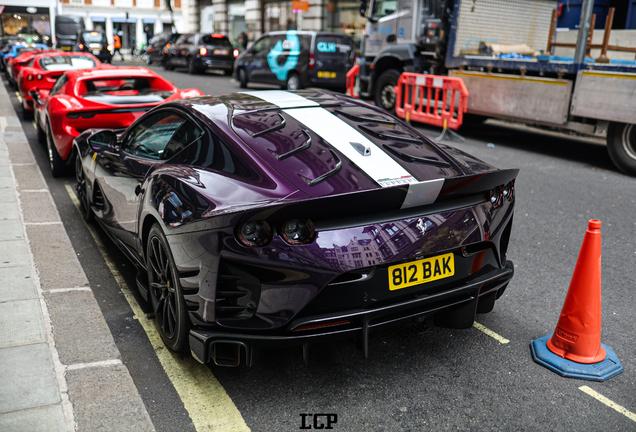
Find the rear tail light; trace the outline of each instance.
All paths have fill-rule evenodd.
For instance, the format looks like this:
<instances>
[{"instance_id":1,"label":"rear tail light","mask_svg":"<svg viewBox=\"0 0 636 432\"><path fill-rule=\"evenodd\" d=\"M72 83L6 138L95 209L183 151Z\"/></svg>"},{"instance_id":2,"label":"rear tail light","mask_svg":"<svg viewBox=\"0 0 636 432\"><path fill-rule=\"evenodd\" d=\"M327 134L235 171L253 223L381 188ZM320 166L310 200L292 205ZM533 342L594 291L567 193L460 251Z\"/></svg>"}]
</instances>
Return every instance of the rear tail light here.
<instances>
[{"instance_id":1,"label":"rear tail light","mask_svg":"<svg viewBox=\"0 0 636 432\"><path fill-rule=\"evenodd\" d=\"M84 45L83 44L79 44L79 49L82 50L84 49Z\"/></svg>"},{"instance_id":2,"label":"rear tail light","mask_svg":"<svg viewBox=\"0 0 636 432\"><path fill-rule=\"evenodd\" d=\"M514 195L514 180L510 182L503 188L503 198L509 201L511 201Z\"/></svg>"},{"instance_id":3,"label":"rear tail light","mask_svg":"<svg viewBox=\"0 0 636 432\"><path fill-rule=\"evenodd\" d=\"M309 68L312 69L315 67L315 58L313 54L310 54L309 59Z\"/></svg>"},{"instance_id":4,"label":"rear tail light","mask_svg":"<svg viewBox=\"0 0 636 432\"><path fill-rule=\"evenodd\" d=\"M168 43L167 42L166 47L170 47L171 45L172 44Z\"/></svg>"},{"instance_id":5,"label":"rear tail light","mask_svg":"<svg viewBox=\"0 0 636 432\"><path fill-rule=\"evenodd\" d=\"M149 47L148 52L151 53L154 51L154 47Z\"/></svg>"},{"instance_id":6,"label":"rear tail light","mask_svg":"<svg viewBox=\"0 0 636 432\"><path fill-rule=\"evenodd\" d=\"M302 219L292 219L284 223L282 235L285 241L293 245L305 244L311 242L313 239L315 232L313 224L309 219L304 220Z\"/></svg>"},{"instance_id":7,"label":"rear tail light","mask_svg":"<svg viewBox=\"0 0 636 432\"><path fill-rule=\"evenodd\" d=\"M221 34L211 34L211 37L214 38L222 38L225 37Z\"/></svg>"},{"instance_id":8,"label":"rear tail light","mask_svg":"<svg viewBox=\"0 0 636 432\"><path fill-rule=\"evenodd\" d=\"M34 76L31 74L30 74L26 77L27 81L32 81L34 80Z\"/></svg>"},{"instance_id":9,"label":"rear tail light","mask_svg":"<svg viewBox=\"0 0 636 432\"><path fill-rule=\"evenodd\" d=\"M249 221L239 225L237 234L239 241L244 245L250 247L263 246L271 240L271 229L268 223L264 221Z\"/></svg>"},{"instance_id":10,"label":"rear tail light","mask_svg":"<svg viewBox=\"0 0 636 432\"><path fill-rule=\"evenodd\" d=\"M207 48L205 47L201 47L199 51L200 55L202 56L206 56L207 54Z\"/></svg>"},{"instance_id":11,"label":"rear tail light","mask_svg":"<svg viewBox=\"0 0 636 432\"><path fill-rule=\"evenodd\" d=\"M502 192L502 188L501 186L497 186L490 191L490 201L493 207L495 208L499 207L502 203L503 199Z\"/></svg>"},{"instance_id":12,"label":"rear tail light","mask_svg":"<svg viewBox=\"0 0 636 432\"><path fill-rule=\"evenodd\" d=\"M164 52L165 54L169 54L169 50L166 49Z\"/></svg>"},{"instance_id":13,"label":"rear tail light","mask_svg":"<svg viewBox=\"0 0 636 432\"><path fill-rule=\"evenodd\" d=\"M238 49L234 49L233 52L234 59L235 57L236 59L239 55L239 51Z\"/></svg>"},{"instance_id":14,"label":"rear tail light","mask_svg":"<svg viewBox=\"0 0 636 432\"><path fill-rule=\"evenodd\" d=\"M37 80L41 80L43 79L43 75L41 74L39 74L36 76Z\"/></svg>"}]
</instances>

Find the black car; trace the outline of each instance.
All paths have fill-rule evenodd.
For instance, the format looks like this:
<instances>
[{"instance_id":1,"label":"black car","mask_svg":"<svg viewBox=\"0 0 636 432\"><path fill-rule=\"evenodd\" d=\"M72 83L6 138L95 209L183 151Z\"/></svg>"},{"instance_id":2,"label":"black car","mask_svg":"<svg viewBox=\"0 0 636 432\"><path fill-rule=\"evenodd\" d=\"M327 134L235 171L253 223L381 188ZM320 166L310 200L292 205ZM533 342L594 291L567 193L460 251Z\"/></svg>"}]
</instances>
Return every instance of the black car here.
<instances>
[{"instance_id":1,"label":"black car","mask_svg":"<svg viewBox=\"0 0 636 432\"><path fill-rule=\"evenodd\" d=\"M348 35L324 32L290 30L273 32L263 35L246 51L239 56L235 63L235 74L242 88L246 88L249 82L274 84L289 90L294 90L310 86L338 90L344 90L346 86L346 74L354 64L355 58L354 42Z\"/></svg>"},{"instance_id":2,"label":"black car","mask_svg":"<svg viewBox=\"0 0 636 432\"><path fill-rule=\"evenodd\" d=\"M477 314L490 312L514 275L514 265L506 258L514 213L516 169L498 169L455 148L434 143L402 121L365 102L334 93L313 89L294 92L271 90L197 97L164 103L143 115L125 130L86 130L74 140L78 196L85 218L97 220L138 269L137 282L141 295L151 303L161 336L169 349L189 351L201 362L213 361L227 367L252 362L253 348L317 344L336 339L356 339L367 356L370 334L397 325L426 321L443 327L470 328Z\"/></svg>"},{"instance_id":3,"label":"black car","mask_svg":"<svg viewBox=\"0 0 636 432\"><path fill-rule=\"evenodd\" d=\"M184 34L180 36L176 43L164 50L163 65L166 69L170 70L180 67L187 68L188 72L192 74L203 72L207 69L213 69L222 70L226 76L232 75L234 62L235 59L238 55L238 51L232 45L230 41L226 36L219 34L197 33L193 34Z\"/></svg>"},{"instance_id":4,"label":"black car","mask_svg":"<svg viewBox=\"0 0 636 432\"><path fill-rule=\"evenodd\" d=\"M153 62L162 62L165 50L170 48L179 38L181 35L175 32L162 32L150 39L146 53L146 62L149 66Z\"/></svg>"},{"instance_id":5,"label":"black car","mask_svg":"<svg viewBox=\"0 0 636 432\"><path fill-rule=\"evenodd\" d=\"M107 40L106 33L101 29L89 30L84 29L78 31L74 51L83 52L89 52L99 59L101 61L105 63L112 63L112 52Z\"/></svg>"},{"instance_id":6,"label":"black car","mask_svg":"<svg viewBox=\"0 0 636 432\"><path fill-rule=\"evenodd\" d=\"M55 17L56 47L64 51L71 51L77 43L77 32L85 29L85 23L83 17L73 16L58 16Z\"/></svg>"}]
</instances>

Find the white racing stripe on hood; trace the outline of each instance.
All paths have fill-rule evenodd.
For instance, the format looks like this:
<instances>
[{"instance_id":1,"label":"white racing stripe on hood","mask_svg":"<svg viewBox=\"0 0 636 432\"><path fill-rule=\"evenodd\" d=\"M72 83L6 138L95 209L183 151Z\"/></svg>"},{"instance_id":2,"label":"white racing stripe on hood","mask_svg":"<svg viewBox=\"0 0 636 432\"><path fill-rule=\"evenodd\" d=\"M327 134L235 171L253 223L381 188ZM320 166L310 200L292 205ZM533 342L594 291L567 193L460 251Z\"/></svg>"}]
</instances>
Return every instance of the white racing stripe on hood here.
<instances>
[{"instance_id":1,"label":"white racing stripe on hood","mask_svg":"<svg viewBox=\"0 0 636 432\"><path fill-rule=\"evenodd\" d=\"M263 100L284 109L285 108L291 108L304 107L319 106L318 103L305 98L299 95L285 91L277 90L266 90L264 91L240 92Z\"/></svg>"},{"instance_id":2,"label":"white racing stripe on hood","mask_svg":"<svg viewBox=\"0 0 636 432\"><path fill-rule=\"evenodd\" d=\"M382 149L351 126L313 101L307 99L297 94L284 91L258 91L245 93L271 103L280 107L284 113L291 116L318 135L330 145L346 156L353 163L381 186L388 187L403 184L417 183L416 179L401 165L386 153Z\"/></svg>"}]
</instances>

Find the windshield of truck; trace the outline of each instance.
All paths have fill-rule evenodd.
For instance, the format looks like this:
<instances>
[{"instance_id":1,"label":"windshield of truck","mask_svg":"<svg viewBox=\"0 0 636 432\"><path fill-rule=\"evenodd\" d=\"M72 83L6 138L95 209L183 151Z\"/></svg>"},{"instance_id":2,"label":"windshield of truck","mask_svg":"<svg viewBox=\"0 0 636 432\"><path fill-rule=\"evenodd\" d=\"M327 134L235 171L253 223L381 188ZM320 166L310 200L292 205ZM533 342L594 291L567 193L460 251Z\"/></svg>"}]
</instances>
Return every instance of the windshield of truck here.
<instances>
[{"instance_id":1,"label":"windshield of truck","mask_svg":"<svg viewBox=\"0 0 636 432\"><path fill-rule=\"evenodd\" d=\"M376 0L373 5L372 13L372 17L376 18L380 18L394 13L397 11L397 0Z\"/></svg>"}]
</instances>

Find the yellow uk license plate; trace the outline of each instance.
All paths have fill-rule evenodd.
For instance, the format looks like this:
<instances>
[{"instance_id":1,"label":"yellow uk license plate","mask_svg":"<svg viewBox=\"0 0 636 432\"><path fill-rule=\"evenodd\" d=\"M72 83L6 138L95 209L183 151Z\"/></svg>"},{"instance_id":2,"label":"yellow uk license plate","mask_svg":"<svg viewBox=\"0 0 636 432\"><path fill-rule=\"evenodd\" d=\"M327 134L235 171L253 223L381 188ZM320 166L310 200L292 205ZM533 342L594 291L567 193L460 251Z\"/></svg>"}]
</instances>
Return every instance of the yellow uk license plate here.
<instances>
[{"instance_id":1,"label":"yellow uk license plate","mask_svg":"<svg viewBox=\"0 0 636 432\"><path fill-rule=\"evenodd\" d=\"M388 267L389 286L390 290L396 290L441 279L453 276L455 272L454 263L454 255L451 253L425 259L404 263Z\"/></svg>"},{"instance_id":2,"label":"yellow uk license plate","mask_svg":"<svg viewBox=\"0 0 636 432\"><path fill-rule=\"evenodd\" d=\"M335 72L323 71L318 71L317 75L319 79L320 78L336 78L336 74Z\"/></svg>"},{"instance_id":3,"label":"yellow uk license plate","mask_svg":"<svg viewBox=\"0 0 636 432\"><path fill-rule=\"evenodd\" d=\"M71 47L67 46L63 46L61 49L64 51L71 51Z\"/></svg>"}]
</instances>

